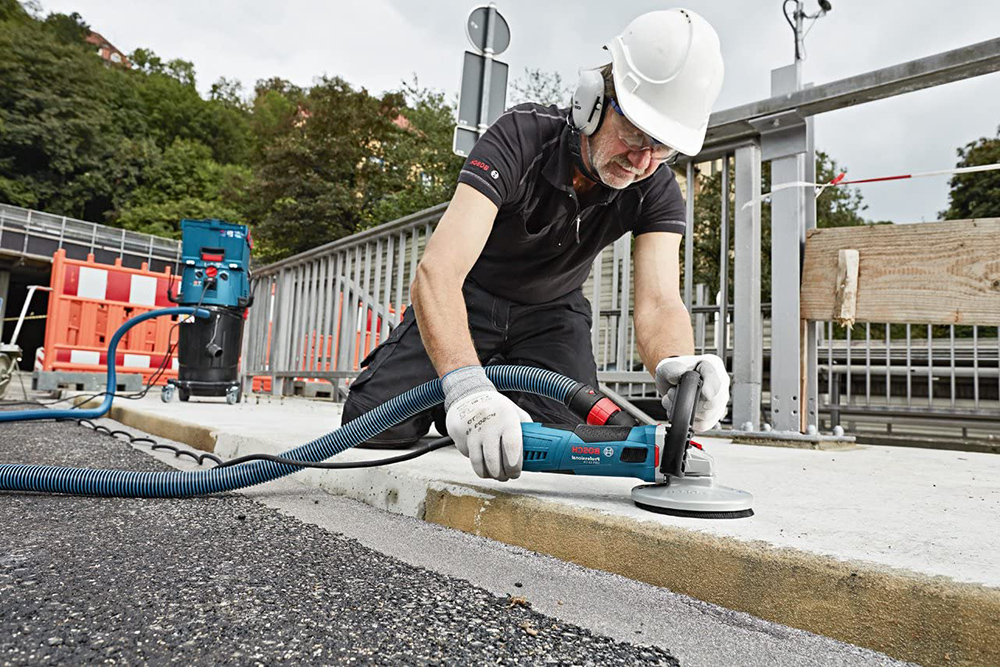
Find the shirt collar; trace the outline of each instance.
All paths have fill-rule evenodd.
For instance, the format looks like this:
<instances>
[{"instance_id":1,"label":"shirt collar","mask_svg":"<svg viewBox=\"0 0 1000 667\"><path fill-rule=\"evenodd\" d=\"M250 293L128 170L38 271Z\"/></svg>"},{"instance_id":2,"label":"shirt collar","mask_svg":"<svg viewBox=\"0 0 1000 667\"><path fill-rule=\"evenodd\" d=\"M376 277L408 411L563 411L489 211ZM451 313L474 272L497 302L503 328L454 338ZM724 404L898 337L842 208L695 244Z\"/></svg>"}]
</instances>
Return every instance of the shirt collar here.
<instances>
[{"instance_id":1,"label":"shirt collar","mask_svg":"<svg viewBox=\"0 0 1000 667\"><path fill-rule=\"evenodd\" d=\"M572 181L574 163L572 152L573 148L579 148L580 134L571 127L568 122L561 133L555 149L550 155L542 171L542 175L556 188L568 193L573 192ZM592 193L592 200L594 204L608 204L617 197L620 191L597 183L597 190ZM631 184L630 188L636 186Z\"/></svg>"}]
</instances>

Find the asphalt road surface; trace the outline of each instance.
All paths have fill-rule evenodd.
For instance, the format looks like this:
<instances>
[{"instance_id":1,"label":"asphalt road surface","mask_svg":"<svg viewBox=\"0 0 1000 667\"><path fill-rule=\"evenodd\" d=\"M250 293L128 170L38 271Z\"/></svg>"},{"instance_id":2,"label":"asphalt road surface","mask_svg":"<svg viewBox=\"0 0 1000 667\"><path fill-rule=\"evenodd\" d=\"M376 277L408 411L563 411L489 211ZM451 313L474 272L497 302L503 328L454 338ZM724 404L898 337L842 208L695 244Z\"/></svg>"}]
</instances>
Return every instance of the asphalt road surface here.
<instances>
[{"instance_id":1,"label":"asphalt road surface","mask_svg":"<svg viewBox=\"0 0 1000 667\"><path fill-rule=\"evenodd\" d=\"M696 601L661 589L379 510L297 484L293 477L246 492L183 500L108 499L0 492L0 664L293 664L826 665L898 664L886 656ZM70 422L0 424L0 462L144 470L192 469L195 465L131 445Z\"/></svg>"}]
</instances>

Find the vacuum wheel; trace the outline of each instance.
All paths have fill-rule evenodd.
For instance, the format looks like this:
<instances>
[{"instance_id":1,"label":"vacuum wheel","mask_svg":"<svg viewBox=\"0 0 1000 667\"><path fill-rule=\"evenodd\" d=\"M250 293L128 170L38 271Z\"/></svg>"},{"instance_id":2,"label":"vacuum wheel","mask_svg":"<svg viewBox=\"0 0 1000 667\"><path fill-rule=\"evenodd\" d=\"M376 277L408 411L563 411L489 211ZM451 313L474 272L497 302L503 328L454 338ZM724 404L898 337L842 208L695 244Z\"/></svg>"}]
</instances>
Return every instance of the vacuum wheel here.
<instances>
[{"instance_id":1,"label":"vacuum wheel","mask_svg":"<svg viewBox=\"0 0 1000 667\"><path fill-rule=\"evenodd\" d=\"M235 386L229 388L226 393L226 403L232 405L238 403L241 397L241 392L240 388Z\"/></svg>"},{"instance_id":2,"label":"vacuum wheel","mask_svg":"<svg viewBox=\"0 0 1000 667\"><path fill-rule=\"evenodd\" d=\"M166 403L170 403L172 401L175 394L175 386L169 384L162 387L160 396L162 402Z\"/></svg>"},{"instance_id":3,"label":"vacuum wheel","mask_svg":"<svg viewBox=\"0 0 1000 667\"><path fill-rule=\"evenodd\" d=\"M179 400L182 402L188 402L190 398L191 394L190 390L183 387L179 387L178 392Z\"/></svg>"}]
</instances>

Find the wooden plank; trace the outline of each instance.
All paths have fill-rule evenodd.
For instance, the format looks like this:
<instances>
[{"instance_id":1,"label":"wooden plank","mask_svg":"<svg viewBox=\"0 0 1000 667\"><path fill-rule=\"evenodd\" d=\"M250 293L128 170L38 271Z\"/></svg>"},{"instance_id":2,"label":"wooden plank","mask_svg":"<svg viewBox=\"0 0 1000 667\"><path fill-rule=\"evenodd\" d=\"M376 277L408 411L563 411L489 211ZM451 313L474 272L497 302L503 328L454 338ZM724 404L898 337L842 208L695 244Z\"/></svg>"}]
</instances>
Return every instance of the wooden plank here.
<instances>
[{"instance_id":1,"label":"wooden plank","mask_svg":"<svg viewBox=\"0 0 1000 667\"><path fill-rule=\"evenodd\" d=\"M859 275L856 305L857 322L1000 325L1000 219L980 219L904 225L877 225L809 230L807 237L801 292L801 315L802 319L828 321L837 318L836 300L839 250L856 248L859 253Z\"/></svg>"}]
</instances>

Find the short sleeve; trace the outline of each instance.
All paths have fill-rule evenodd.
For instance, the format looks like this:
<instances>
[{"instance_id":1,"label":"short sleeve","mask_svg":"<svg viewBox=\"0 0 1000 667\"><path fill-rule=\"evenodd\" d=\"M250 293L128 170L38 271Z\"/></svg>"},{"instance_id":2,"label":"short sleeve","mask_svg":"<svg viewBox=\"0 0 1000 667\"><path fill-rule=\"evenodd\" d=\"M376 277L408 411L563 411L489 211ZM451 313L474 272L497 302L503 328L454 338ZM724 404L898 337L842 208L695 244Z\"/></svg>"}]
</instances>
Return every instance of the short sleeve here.
<instances>
[{"instance_id":1,"label":"short sleeve","mask_svg":"<svg viewBox=\"0 0 1000 667\"><path fill-rule=\"evenodd\" d=\"M528 156L537 151L540 131L538 114L547 112L544 108L531 104L524 104L513 107L500 116L475 144L459 174L458 182L469 185L490 199L498 208L513 201L530 158Z\"/></svg>"},{"instance_id":2,"label":"short sleeve","mask_svg":"<svg viewBox=\"0 0 1000 667\"><path fill-rule=\"evenodd\" d=\"M650 232L669 232L684 234L686 227L686 206L677 180L669 166L660 169L663 175L656 174L649 188L645 191L638 220L633 229L634 235Z\"/></svg>"}]
</instances>

